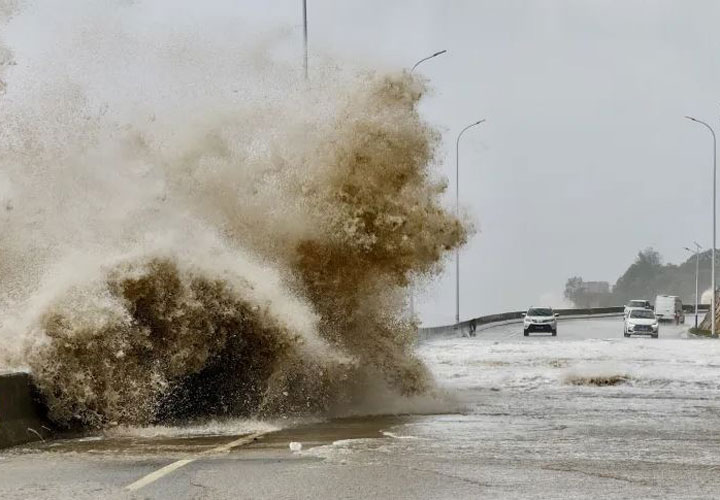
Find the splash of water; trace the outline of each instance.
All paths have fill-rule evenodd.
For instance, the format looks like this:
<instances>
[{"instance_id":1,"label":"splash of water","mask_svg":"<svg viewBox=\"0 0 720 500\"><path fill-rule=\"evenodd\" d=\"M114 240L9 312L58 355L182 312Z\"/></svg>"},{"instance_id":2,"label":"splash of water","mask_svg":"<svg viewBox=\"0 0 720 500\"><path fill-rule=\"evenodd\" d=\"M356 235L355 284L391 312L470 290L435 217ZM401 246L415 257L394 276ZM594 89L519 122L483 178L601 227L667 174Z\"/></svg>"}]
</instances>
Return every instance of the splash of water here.
<instances>
[{"instance_id":1,"label":"splash of water","mask_svg":"<svg viewBox=\"0 0 720 500\"><path fill-rule=\"evenodd\" d=\"M467 230L439 202L445 185L432 175L439 135L421 119L416 108L424 90L422 82L405 73L347 78L325 74L322 85L308 89L265 69L260 76L221 71L212 82L194 67L191 73L164 40L154 45L129 38L125 51L141 50L184 84L163 88L162 96L139 103L128 97L124 82L94 86L75 71L53 76L52 85L38 86L29 78L45 72L46 55L15 50L26 65L10 75L0 115L0 193L3 208L0 241L0 336L9 347L5 362L29 366L54 420L59 424L101 427L116 423L143 424L206 416L344 413L355 410L370 399L419 395L431 386L430 376L411 350L415 325L404 313L406 290L412 278L438 273L444 254L464 242ZM199 66L219 64L211 42L194 40L189 54ZM105 49L101 74L112 73L112 49ZM239 93L231 80L244 76L251 82ZM77 64L90 74L96 59ZM203 88L188 100L188 84ZM102 40L118 33L105 28Z\"/></svg>"}]
</instances>

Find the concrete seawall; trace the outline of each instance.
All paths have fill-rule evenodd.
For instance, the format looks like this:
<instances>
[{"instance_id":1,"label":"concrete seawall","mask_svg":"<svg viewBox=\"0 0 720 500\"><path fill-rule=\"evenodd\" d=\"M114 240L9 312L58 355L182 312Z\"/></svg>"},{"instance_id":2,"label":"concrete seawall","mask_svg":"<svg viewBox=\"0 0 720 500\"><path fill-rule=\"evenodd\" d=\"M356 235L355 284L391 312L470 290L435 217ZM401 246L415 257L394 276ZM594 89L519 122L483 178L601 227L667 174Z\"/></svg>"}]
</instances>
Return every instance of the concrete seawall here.
<instances>
[{"instance_id":1,"label":"concrete seawall","mask_svg":"<svg viewBox=\"0 0 720 500\"><path fill-rule=\"evenodd\" d=\"M49 425L44 417L43 408L36 402L30 376L26 373L9 373L0 375L0 449L36 440L44 439L51 436Z\"/></svg>"}]
</instances>

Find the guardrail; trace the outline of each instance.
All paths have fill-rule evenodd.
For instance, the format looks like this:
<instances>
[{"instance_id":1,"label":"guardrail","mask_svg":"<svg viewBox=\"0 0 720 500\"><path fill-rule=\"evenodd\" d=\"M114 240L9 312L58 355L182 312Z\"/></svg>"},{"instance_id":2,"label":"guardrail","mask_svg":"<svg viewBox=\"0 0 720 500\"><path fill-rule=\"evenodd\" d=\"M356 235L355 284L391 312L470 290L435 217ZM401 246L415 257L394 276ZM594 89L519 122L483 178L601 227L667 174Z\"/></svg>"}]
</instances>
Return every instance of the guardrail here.
<instances>
[{"instance_id":1,"label":"guardrail","mask_svg":"<svg viewBox=\"0 0 720 500\"><path fill-rule=\"evenodd\" d=\"M464 335L469 331L471 323L474 321L478 333L483 330L482 326L495 325L502 323L508 323L521 322L523 314L526 310L487 315L464 321L457 324L433 327L419 328L418 333L419 340L423 340L431 337L442 336ZM624 310L624 306L618 306L616 307L588 308L556 309L553 311L560 315L559 320L574 319L581 319L581 317L596 316L621 315ZM694 312L694 305L683 305L684 312ZM698 306L700 311L707 311L711 307L707 304L703 304Z\"/></svg>"}]
</instances>

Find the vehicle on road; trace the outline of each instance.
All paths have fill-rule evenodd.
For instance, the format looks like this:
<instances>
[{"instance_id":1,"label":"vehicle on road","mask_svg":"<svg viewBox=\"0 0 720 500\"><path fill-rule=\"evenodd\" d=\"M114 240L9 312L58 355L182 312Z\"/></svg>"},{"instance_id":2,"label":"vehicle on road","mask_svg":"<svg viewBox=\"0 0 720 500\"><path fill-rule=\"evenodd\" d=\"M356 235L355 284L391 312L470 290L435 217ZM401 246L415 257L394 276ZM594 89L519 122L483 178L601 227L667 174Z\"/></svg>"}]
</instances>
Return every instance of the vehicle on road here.
<instances>
[{"instance_id":1,"label":"vehicle on road","mask_svg":"<svg viewBox=\"0 0 720 500\"><path fill-rule=\"evenodd\" d=\"M655 302L655 313L658 320L663 321L673 321L679 324L685 322L685 316L682 302L678 296L664 295L657 295Z\"/></svg>"},{"instance_id":2,"label":"vehicle on road","mask_svg":"<svg viewBox=\"0 0 720 500\"><path fill-rule=\"evenodd\" d=\"M644 309L631 309L624 321L624 336L629 337L634 334L645 335L649 335L657 339L659 335L659 325L658 320L655 314L652 310Z\"/></svg>"},{"instance_id":3,"label":"vehicle on road","mask_svg":"<svg viewBox=\"0 0 720 500\"><path fill-rule=\"evenodd\" d=\"M557 320L558 314L553 312L552 308L546 307L530 307L526 313L523 313L523 328L524 336L528 336L532 332L550 332L553 336L557 336Z\"/></svg>"},{"instance_id":4,"label":"vehicle on road","mask_svg":"<svg viewBox=\"0 0 720 500\"><path fill-rule=\"evenodd\" d=\"M626 306L625 304L624 311L624 317L628 318L627 317L630 311L634 309L652 310L653 308L649 300L641 299L634 299L629 301Z\"/></svg>"}]
</instances>

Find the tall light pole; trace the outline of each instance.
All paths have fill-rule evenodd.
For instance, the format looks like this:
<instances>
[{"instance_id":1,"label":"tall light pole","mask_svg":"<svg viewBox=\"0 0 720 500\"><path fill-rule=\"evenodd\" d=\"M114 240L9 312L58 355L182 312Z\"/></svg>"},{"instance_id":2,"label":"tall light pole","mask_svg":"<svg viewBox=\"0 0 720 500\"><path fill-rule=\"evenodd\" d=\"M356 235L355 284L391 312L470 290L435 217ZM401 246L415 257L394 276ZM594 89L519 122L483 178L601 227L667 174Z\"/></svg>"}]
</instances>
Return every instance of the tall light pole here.
<instances>
[{"instance_id":1,"label":"tall light pole","mask_svg":"<svg viewBox=\"0 0 720 500\"><path fill-rule=\"evenodd\" d=\"M688 247L683 247L688 251L695 254L696 261L695 292L695 328L698 329L698 312L699 290L699 253L701 246L696 242L694 242L695 250L693 250Z\"/></svg>"},{"instance_id":2,"label":"tall light pole","mask_svg":"<svg viewBox=\"0 0 720 500\"><path fill-rule=\"evenodd\" d=\"M457 137L456 144L456 201L455 214L459 219L459 145L462 135L469 129L486 121L484 118L467 126L461 130ZM459 246L456 250L456 312L455 310L456 327L459 327L460 319L460 288L459 283L460 283L459 260Z\"/></svg>"},{"instance_id":3,"label":"tall light pole","mask_svg":"<svg viewBox=\"0 0 720 500\"><path fill-rule=\"evenodd\" d=\"M713 209L712 247L711 266L711 285L712 293L711 316L711 335L717 338L716 327L716 295L715 272L716 227L716 193L717 163L717 141L714 129L707 123L690 116L686 116L687 119L705 126L710 132L713 138Z\"/></svg>"},{"instance_id":4,"label":"tall light pole","mask_svg":"<svg viewBox=\"0 0 720 500\"><path fill-rule=\"evenodd\" d=\"M448 51L444 49L422 59L416 62L411 69L409 73L413 73L416 68L423 62L436 57L443 54ZM410 317L414 319L415 313L414 292L411 286L409 295L410 295L409 299L410 305Z\"/></svg>"},{"instance_id":5,"label":"tall light pole","mask_svg":"<svg viewBox=\"0 0 720 500\"><path fill-rule=\"evenodd\" d=\"M308 77L308 34L307 11L307 0L303 0L302 4L303 12L303 26L304 48L304 76L307 81Z\"/></svg>"},{"instance_id":6,"label":"tall light pole","mask_svg":"<svg viewBox=\"0 0 720 500\"><path fill-rule=\"evenodd\" d=\"M412 73L417 67L418 66L425 61L434 58L447 52L447 50L440 50L442 51L435 52L435 53L420 60L414 64L410 72Z\"/></svg>"}]
</instances>

